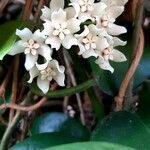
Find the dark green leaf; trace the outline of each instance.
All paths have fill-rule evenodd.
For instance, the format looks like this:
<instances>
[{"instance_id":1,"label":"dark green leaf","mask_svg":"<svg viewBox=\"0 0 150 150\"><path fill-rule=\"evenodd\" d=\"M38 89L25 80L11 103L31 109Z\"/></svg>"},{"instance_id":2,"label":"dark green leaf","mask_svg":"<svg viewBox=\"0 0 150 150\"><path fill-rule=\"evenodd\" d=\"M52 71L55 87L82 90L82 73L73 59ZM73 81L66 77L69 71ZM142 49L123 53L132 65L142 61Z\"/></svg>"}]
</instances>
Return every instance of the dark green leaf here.
<instances>
[{"instance_id":1,"label":"dark green leaf","mask_svg":"<svg viewBox=\"0 0 150 150\"><path fill-rule=\"evenodd\" d=\"M47 113L37 118L36 119L33 124L31 130L32 134L35 134L49 132L60 132L64 133L65 136L66 134L79 139L83 141L89 139L89 133L85 127L81 125L81 123L76 120L69 117L63 113L55 112L51 113Z\"/></svg>"},{"instance_id":2,"label":"dark green leaf","mask_svg":"<svg viewBox=\"0 0 150 150\"><path fill-rule=\"evenodd\" d=\"M111 114L103 120L100 122L98 124L95 130L93 131L91 139L93 141L105 141L125 145L142 150L149 150L150 148L150 134L149 130L137 116L131 113L127 112L117 112Z\"/></svg>"},{"instance_id":3,"label":"dark green leaf","mask_svg":"<svg viewBox=\"0 0 150 150\"><path fill-rule=\"evenodd\" d=\"M10 51L16 41L17 37L15 34L16 30L17 29L21 29L21 28L29 26L29 23L25 22L17 21L11 21L6 23L5 23L1 25L0 26L0 60L2 60L5 55Z\"/></svg>"},{"instance_id":4,"label":"dark green leaf","mask_svg":"<svg viewBox=\"0 0 150 150\"><path fill-rule=\"evenodd\" d=\"M35 135L17 144L10 148L10 150L40 150L45 148L50 147L57 145L66 144L66 143L79 142L80 140L68 135L64 135L64 133L60 133L61 132L57 133L43 133Z\"/></svg>"},{"instance_id":5,"label":"dark green leaf","mask_svg":"<svg viewBox=\"0 0 150 150\"><path fill-rule=\"evenodd\" d=\"M103 142L87 142L85 143L77 143L69 144L60 146L56 146L51 148L44 149L47 150L134 150L134 149L120 145L114 144Z\"/></svg>"},{"instance_id":6,"label":"dark green leaf","mask_svg":"<svg viewBox=\"0 0 150 150\"><path fill-rule=\"evenodd\" d=\"M140 90L139 97L139 103L138 110L138 114L144 123L150 128L150 107L149 109L150 105L150 82L145 82L143 88L141 92Z\"/></svg>"},{"instance_id":7,"label":"dark green leaf","mask_svg":"<svg viewBox=\"0 0 150 150\"><path fill-rule=\"evenodd\" d=\"M46 113L37 118L36 119L33 123L31 130L31 133L34 134L49 132L56 132L60 131L60 128L61 126L69 117L63 113L55 112L53 113Z\"/></svg>"}]
</instances>

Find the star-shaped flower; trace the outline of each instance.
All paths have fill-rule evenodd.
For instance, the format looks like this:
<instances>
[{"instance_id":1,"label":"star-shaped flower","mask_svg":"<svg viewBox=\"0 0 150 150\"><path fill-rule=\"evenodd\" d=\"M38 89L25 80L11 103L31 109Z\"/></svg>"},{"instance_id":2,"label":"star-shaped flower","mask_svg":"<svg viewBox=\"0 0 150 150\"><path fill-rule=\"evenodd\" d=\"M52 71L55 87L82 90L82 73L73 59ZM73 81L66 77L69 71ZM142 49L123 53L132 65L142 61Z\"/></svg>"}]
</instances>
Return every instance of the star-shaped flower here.
<instances>
[{"instance_id":1,"label":"star-shaped flower","mask_svg":"<svg viewBox=\"0 0 150 150\"><path fill-rule=\"evenodd\" d=\"M102 29L106 31L109 34L114 36L122 34L127 32L126 28L115 24L116 18L120 16L124 10L124 6L113 6L111 7L107 7L107 9L106 9L99 14L95 14L96 19L96 23L97 27Z\"/></svg>"},{"instance_id":2,"label":"star-shaped flower","mask_svg":"<svg viewBox=\"0 0 150 150\"><path fill-rule=\"evenodd\" d=\"M117 50L115 47L119 46L123 46L127 43L125 42L120 40L119 38L115 37L113 39L113 43L111 40L110 44L111 43L108 47L107 44L103 44L103 46L97 51L96 49L96 51L99 56L97 60L96 59L96 63L100 66L99 67L105 70L107 70L111 71L112 74L114 71L113 67L110 65L109 60L116 62L123 62L127 60L124 54Z\"/></svg>"},{"instance_id":3,"label":"star-shaped flower","mask_svg":"<svg viewBox=\"0 0 150 150\"><path fill-rule=\"evenodd\" d=\"M70 5L72 5L75 9L76 13L76 17L83 22L84 22L89 19L93 20L91 21L95 20L94 16L92 15L99 14L108 6L105 4L100 2L98 3L94 3L94 0L69 0L71 1Z\"/></svg>"},{"instance_id":4,"label":"star-shaped flower","mask_svg":"<svg viewBox=\"0 0 150 150\"><path fill-rule=\"evenodd\" d=\"M43 35L40 31L41 30L37 30L33 33L27 28L22 29L24 30L16 30L16 35L17 35L22 39L18 41L17 41L14 46L9 53L11 55L15 55L20 53L24 53L26 55L25 66L26 69L29 70L36 64L39 55L43 56L46 60L50 60L51 59L52 51L49 46L44 43L45 39Z\"/></svg>"},{"instance_id":5,"label":"star-shaped flower","mask_svg":"<svg viewBox=\"0 0 150 150\"><path fill-rule=\"evenodd\" d=\"M65 78L65 74L64 73L65 69L64 66L59 66L58 61L53 59L53 60L48 61L44 64L41 65L37 64L29 71L30 77L29 81L27 82L30 83L31 83L35 77L39 77L37 79L37 86L44 92L42 93L47 93L49 89L50 83L53 79L57 82L59 86L65 86L64 82Z\"/></svg>"},{"instance_id":6,"label":"star-shaped flower","mask_svg":"<svg viewBox=\"0 0 150 150\"><path fill-rule=\"evenodd\" d=\"M85 26L84 27L85 29L84 30L81 34L77 34L75 35L78 40L78 45L80 50L78 54L83 56L83 58L88 58L92 56L96 57L99 55L96 52L96 50L99 50L103 44L106 44L108 46L107 40L102 36L100 38L100 33L99 35L100 30L98 30L96 26L92 24L93 25Z\"/></svg>"},{"instance_id":7,"label":"star-shaped flower","mask_svg":"<svg viewBox=\"0 0 150 150\"><path fill-rule=\"evenodd\" d=\"M49 8L45 6L43 6L45 7L41 9L42 13L41 18L40 16L41 20L45 21L46 20L51 20L51 16L54 11L58 11L60 8L65 10L67 15L67 18L73 18L75 15L75 9L72 7L68 7L64 9L64 0L51 0L50 3L50 4Z\"/></svg>"},{"instance_id":8,"label":"star-shaped flower","mask_svg":"<svg viewBox=\"0 0 150 150\"><path fill-rule=\"evenodd\" d=\"M42 31L47 37L46 41L45 42L46 44L50 44L51 46L51 48L56 48L54 49L59 50L61 45L62 44L66 49L70 49L72 45L77 45L77 39L72 35L80 30L80 23L81 23L78 19L74 18L68 18L67 14L64 10L60 8L58 11L54 11L51 15L51 19L50 20L46 20L44 24L44 30Z\"/></svg>"}]
</instances>

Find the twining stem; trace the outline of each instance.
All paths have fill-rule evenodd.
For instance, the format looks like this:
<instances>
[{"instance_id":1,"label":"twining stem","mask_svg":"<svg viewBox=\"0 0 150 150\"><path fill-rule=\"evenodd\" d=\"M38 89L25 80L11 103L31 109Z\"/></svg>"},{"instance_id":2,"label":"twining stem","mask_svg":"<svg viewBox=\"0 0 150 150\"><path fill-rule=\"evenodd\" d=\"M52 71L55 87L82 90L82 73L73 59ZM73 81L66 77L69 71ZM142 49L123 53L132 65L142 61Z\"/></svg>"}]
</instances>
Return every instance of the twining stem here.
<instances>
[{"instance_id":1,"label":"twining stem","mask_svg":"<svg viewBox=\"0 0 150 150\"><path fill-rule=\"evenodd\" d=\"M41 11L41 9L45 2L45 0L39 0L38 8L37 9L34 16L33 23L37 23L39 16L39 15Z\"/></svg>"},{"instance_id":2,"label":"twining stem","mask_svg":"<svg viewBox=\"0 0 150 150\"><path fill-rule=\"evenodd\" d=\"M77 85L76 80L74 75L73 70L70 63L68 59L69 55L65 49L63 51L64 55L64 59L66 64L66 66L68 70L68 72L70 76L71 81L74 87L75 86ZM79 93L76 93L76 96L79 109L80 113L80 118L83 125L85 125L85 121L84 112L82 107L82 103L81 98Z\"/></svg>"},{"instance_id":3,"label":"twining stem","mask_svg":"<svg viewBox=\"0 0 150 150\"><path fill-rule=\"evenodd\" d=\"M18 123L21 117L21 113L22 112L18 111L17 112L12 120L6 129L6 130L3 136L1 141L0 150L4 150L8 149L8 145L9 139L15 128L17 123ZM28 93L27 97L25 99L22 103L22 105L26 105L30 99L30 93Z\"/></svg>"},{"instance_id":4,"label":"twining stem","mask_svg":"<svg viewBox=\"0 0 150 150\"><path fill-rule=\"evenodd\" d=\"M131 100L132 96L133 82L133 77L139 63L143 53L144 47L144 37L142 29L143 10L143 0L139 0L137 4L136 14L134 24L135 22L135 27L133 37L133 52L131 60L131 64L127 73L125 76L124 80L122 82L120 87L118 96L115 97L116 107L116 111L120 111L123 110L123 107L125 95L127 93L126 97L131 97L131 98L127 98L125 102L127 103L131 103L130 100Z\"/></svg>"},{"instance_id":5,"label":"twining stem","mask_svg":"<svg viewBox=\"0 0 150 150\"><path fill-rule=\"evenodd\" d=\"M31 106L25 106L27 107L15 104L11 104L11 103L4 104L0 106L0 110L3 109L8 108L15 109L21 111L30 112L28 111L33 111L41 107L47 100L46 96L45 98L44 96L40 101L35 104Z\"/></svg>"},{"instance_id":6,"label":"twining stem","mask_svg":"<svg viewBox=\"0 0 150 150\"><path fill-rule=\"evenodd\" d=\"M86 81L85 82L73 87L59 90L51 91L50 91L46 94L42 93L42 91L34 84L29 85L30 91L38 96L45 96L49 98L60 98L62 97L71 95L82 92L86 90L94 85L94 81L95 80L91 79Z\"/></svg>"},{"instance_id":7,"label":"twining stem","mask_svg":"<svg viewBox=\"0 0 150 150\"><path fill-rule=\"evenodd\" d=\"M18 77L19 63L19 56L17 55L16 57L15 55L14 62L13 77L12 87L11 102L9 103L15 104L16 103L18 87ZM9 122L11 122L14 115L14 111L15 110L11 109L9 115Z\"/></svg>"}]
</instances>

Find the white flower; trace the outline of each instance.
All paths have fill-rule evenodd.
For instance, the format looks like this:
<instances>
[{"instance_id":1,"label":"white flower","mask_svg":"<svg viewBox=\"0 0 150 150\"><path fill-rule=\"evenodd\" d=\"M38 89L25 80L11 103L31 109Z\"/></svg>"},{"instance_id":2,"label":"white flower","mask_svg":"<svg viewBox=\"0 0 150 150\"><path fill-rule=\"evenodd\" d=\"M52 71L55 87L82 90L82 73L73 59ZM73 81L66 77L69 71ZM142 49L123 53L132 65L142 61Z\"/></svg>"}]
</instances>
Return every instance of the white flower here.
<instances>
[{"instance_id":1,"label":"white flower","mask_svg":"<svg viewBox=\"0 0 150 150\"><path fill-rule=\"evenodd\" d=\"M46 20L44 24L44 30L42 31L47 37L46 41L45 42L46 44L50 44L51 46L51 48L56 48L54 49L59 50L61 45L62 44L66 49L70 49L72 45L77 45L77 41L73 34L80 30L80 23L81 23L78 19L74 18L67 18L67 15L65 10L59 9L58 11L54 11L51 15L51 20Z\"/></svg>"},{"instance_id":2,"label":"white flower","mask_svg":"<svg viewBox=\"0 0 150 150\"><path fill-rule=\"evenodd\" d=\"M96 57L99 55L96 52L96 50L99 50L105 43L107 47L108 45L107 40L103 37L98 36L100 31L101 30L98 30L96 26L92 24L93 25L85 26L84 27L85 29L84 30L81 34L77 34L75 35L78 40L78 45L80 50L78 54L83 56L83 58L88 58L92 56Z\"/></svg>"},{"instance_id":3,"label":"white flower","mask_svg":"<svg viewBox=\"0 0 150 150\"><path fill-rule=\"evenodd\" d=\"M113 67L110 65L109 60L116 62L123 62L127 60L124 54L119 51L113 47L119 46L123 46L127 43L125 42L120 40L119 38L115 37L113 38L113 42L110 43L112 44L107 47L106 45L102 47L97 51L96 51L99 56L97 60L96 59L96 63L100 66L99 67L105 70L107 70L111 71L112 74L114 71Z\"/></svg>"},{"instance_id":4,"label":"white flower","mask_svg":"<svg viewBox=\"0 0 150 150\"><path fill-rule=\"evenodd\" d=\"M99 14L95 14L96 19L96 23L97 27L102 29L106 31L108 34L113 35L119 35L127 32L126 28L115 24L116 18L121 15L124 10L124 6L114 6L110 7L106 9Z\"/></svg>"},{"instance_id":5,"label":"white flower","mask_svg":"<svg viewBox=\"0 0 150 150\"><path fill-rule=\"evenodd\" d=\"M44 57L47 60L51 59L52 51L46 44L44 44L45 39L41 32L38 30L37 30L33 33L27 28L22 29L24 30L16 30L16 35L17 35L22 39L17 42L16 42L14 46L9 53L11 55L15 55L19 53L24 53L26 55L25 66L26 69L29 70L35 65L38 59L38 55L40 55Z\"/></svg>"},{"instance_id":6,"label":"white flower","mask_svg":"<svg viewBox=\"0 0 150 150\"><path fill-rule=\"evenodd\" d=\"M56 60L51 60L49 61L48 61L44 64L41 65L37 64L29 71L30 77L30 78L28 82L29 83L31 83L32 82L34 78L38 76L37 81L37 86L44 92L42 93L47 93L49 89L50 83L52 80L53 79L57 82L59 86L65 86L64 82L65 78L65 74L64 73L65 69L64 66L59 66L58 61Z\"/></svg>"},{"instance_id":7,"label":"white flower","mask_svg":"<svg viewBox=\"0 0 150 150\"><path fill-rule=\"evenodd\" d=\"M60 8L63 9L64 9L64 0L51 0L50 4L50 8L49 8L45 6L43 7L45 8L41 9L42 13L41 18L40 16L41 20L45 21L46 20L51 20L51 16L54 11L58 11ZM67 18L73 18L75 15L75 11L73 7L69 7L65 9L67 16Z\"/></svg>"},{"instance_id":8,"label":"white flower","mask_svg":"<svg viewBox=\"0 0 150 150\"><path fill-rule=\"evenodd\" d=\"M108 7L115 6L123 6L129 1L127 0L101 0L101 2L105 3Z\"/></svg>"},{"instance_id":9,"label":"white flower","mask_svg":"<svg viewBox=\"0 0 150 150\"><path fill-rule=\"evenodd\" d=\"M92 15L97 14L104 10L107 6L106 4L100 2L98 3L94 3L94 0L69 0L71 1L70 5L72 5L75 9L76 13L76 17L78 17L80 21L81 20L83 22L89 19L93 20L92 21L96 19L92 17L94 16Z\"/></svg>"}]
</instances>

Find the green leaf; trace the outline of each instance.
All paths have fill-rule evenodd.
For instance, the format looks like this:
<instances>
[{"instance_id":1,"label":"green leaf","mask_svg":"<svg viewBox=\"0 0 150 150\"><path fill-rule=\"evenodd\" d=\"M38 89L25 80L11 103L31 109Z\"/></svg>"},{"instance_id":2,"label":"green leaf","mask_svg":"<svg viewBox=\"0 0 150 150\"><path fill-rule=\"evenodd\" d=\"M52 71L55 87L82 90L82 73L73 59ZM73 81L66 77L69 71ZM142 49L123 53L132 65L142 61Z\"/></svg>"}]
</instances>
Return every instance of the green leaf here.
<instances>
[{"instance_id":1,"label":"green leaf","mask_svg":"<svg viewBox=\"0 0 150 150\"><path fill-rule=\"evenodd\" d=\"M2 60L5 55L8 54L8 53L11 49L15 43L17 39L17 37L15 33L16 33L16 29L20 29L24 27L29 26L29 23L25 22L17 21L10 21L1 25L0 26L0 60Z\"/></svg>"},{"instance_id":2,"label":"green leaf","mask_svg":"<svg viewBox=\"0 0 150 150\"><path fill-rule=\"evenodd\" d=\"M59 132L62 124L68 119L69 119L69 117L63 113L58 112L55 112L51 113L46 113L36 118L36 119L33 123L31 130L31 133L34 134L49 132Z\"/></svg>"},{"instance_id":3,"label":"green leaf","mask_svg":"<svg viewBox=\"0 0 150 150\"><path fill-rule=\"evenodd\" d=\"M58 132L59 133L53 132L55 133L43 133L35 135L17 144L10 148L10 150L40 150L45 148L54 146L64 144L76 142L79 142L80 140L68 135L64 135L64 133Z\"/></svg>"},{"instance_id":4,"label":"green leaf","mask_svg":"<svg viewBox=\"0 0 150 150\"><path fill-rule=\"evenodd\" d=\"M145 82L143 88L141 92L140 90L139 97L139 101L138 112L137 112L140 117L142 120L146 125L147 126L150 128L150 107L149 109L150 103L150 82Z\"/></svg>"},{"instance_id":5,"label":"green leaf","mask_svg":"<svg viewBox=\"0 0 150 150\"><path fill-rule=\"evenodd\" d=\"M150 148L150 134L149 130L143 123L139 118L139 117L134 114L127 112L117 112L111 114L103 120L100 122L99 122L97 126L93 132L91 138L92 141L105 141L109 142L116 143L129 146L135 148L143 150L149 150Z\"/></svg>"},{"instance_id":6,"label":"green leaf","mask_svg":"<svg viewBox=\"0 0 150 150\"><path fill-rule=\"evenodd\" d=\"M36 119L33 124L31 129L31 133L34 134L49 132L60 132L65 134L63 135L69 135L73 137L77 138L83 141L88 140L89 140L89 133L85 127L81 125L81 123L76 120L69 117L63 113L55 112L51 113L46 113L37 118Z\"/></svg>"},{"instance_id":7,"label":"green leaf","mask_svg":"<svg viewBox=\"0 0 150 150\"><path fill-rule=\"evenodd\" d=\"M47 150L134 150L134 149L127 147L121 145L108 143L104 142L87 142L83 143L77 143L69 144L60 146L56 146L51 148L44 149Z\"/></svg>"}]
</instances>

